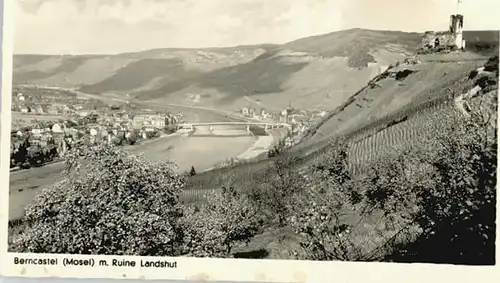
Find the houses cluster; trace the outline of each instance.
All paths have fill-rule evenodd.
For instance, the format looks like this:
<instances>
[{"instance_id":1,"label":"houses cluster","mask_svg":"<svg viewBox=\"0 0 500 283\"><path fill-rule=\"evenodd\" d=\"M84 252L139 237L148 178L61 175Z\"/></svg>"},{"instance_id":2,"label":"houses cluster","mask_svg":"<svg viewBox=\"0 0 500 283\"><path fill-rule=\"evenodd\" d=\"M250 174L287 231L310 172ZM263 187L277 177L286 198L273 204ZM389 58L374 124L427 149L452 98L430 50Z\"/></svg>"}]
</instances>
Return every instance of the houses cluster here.
<instances>
[{"instance_id":1,"label":"houses cluster","mask_svg":"<svg viewBox=\"0 0 500 283\"><path fill-rule=\"evenodd\" d=\"M243 107L241 110L241 114L245 117L247 117L260 120L269 121L275 121L278 117L277 113L268 112L268 111L262 108L260 109Z\"/></svg>"},{"instance_id":2,"label":"houses cluster","mask_svg":"<svg viewBox=\"0 0 500 283\"><path fill-rule=\"evenodd\" d=\"M259 120L293 124L300 123L305 121L309 121L323 117L327 115L327 112L323 110L303 110L295 109L292 107L288 107L278 112L267 111L267 110L263 108L259 109L248 107L242 107L241 110L241 114L246 117L257 119Z\"/></svg>"},{"instance_id":3,"label":"houses cluster","mask_svg":"<svg viewBox=\"0 0 500 283\"><path fill-rule=\"evenodd\" d=\"M22 144L26 144L26 140L29 140L30 147L34 147L51 150L53 147L57 147L58 157L63 156L72 143L78 140L83 140L91 143L99 140L120 145L128 144L132 145L143 139L149 139L160 136L163 133L171 133L177 131L177 121L182 119L182 115L156 113L151 111L134 113L131 111L119 110L111 111L90 111L84 115L80 115L62 118L55 121L36 121L35 124L12 130L11 136L11 154L16 153Z\"/></svg>"},{"instance_id":4,"label":"houses cluster","mask_svg":"<svg viewBox=\"0 0 500 283\"><path fill-rule=\"evenodd\" d=\"M21 129L13 132L11 140L11 160L10 167L29 168L32 166L40 166L47 162L53 161L64 154L73 141L76 140L66 133L64 131L58 123L51 126L46 125L35 127L31 129Z\"/></svg>"},{"instance_id":5,"label":"houses cluster","mask_svg":"<svg viewBox=\"0 0 500 283\"><path fill-rule=\"evenodd\" d=\"M327 112L323 110L302 110L296 109L292 107L287 107L283 109L279 112L274 112L268 111L264 109L260 109L250 108L245 107L241 109L241 113L243 116L264 121L270 121L280 123L286 123L291 125L292 129L292 134L295 136L299 136L306 132L311 126L317 123L324 117L327 115Z\"/></svg>"},{"instance_id":6,"label":"houses cluster","mask_svg":"<svg viewBox=\"0 0 500 283\"><path fill-rule=\"evenodd\" d=\"M154 128L161 129L166 127L170 125L175 125L179 123L183 116L180 114L175 115L167 113L167 114L160 113L156 113L151 111L143 111L135 114L131 121L132 125L135 129L146 128Z\"/></svg>"}]
</instances>

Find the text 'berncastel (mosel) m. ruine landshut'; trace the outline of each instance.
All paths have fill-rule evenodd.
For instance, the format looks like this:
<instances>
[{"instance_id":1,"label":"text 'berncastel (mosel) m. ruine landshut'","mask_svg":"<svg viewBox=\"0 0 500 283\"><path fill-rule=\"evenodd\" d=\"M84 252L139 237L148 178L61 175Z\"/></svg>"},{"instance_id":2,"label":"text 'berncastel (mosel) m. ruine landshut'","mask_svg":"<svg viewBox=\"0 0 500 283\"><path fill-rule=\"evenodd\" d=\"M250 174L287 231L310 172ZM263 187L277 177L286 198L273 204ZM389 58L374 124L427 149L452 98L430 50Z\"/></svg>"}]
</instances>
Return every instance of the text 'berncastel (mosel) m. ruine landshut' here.
<instances>
[{"instance_id":1,"label":"text 'berncastel (mosel) m. ruine landshut'","mask_svg":"<svg viewBox=\"0 0 500 283\"><path fill-rule=\"evenodd\" d=\"M411 262L493 265L495 261L498 63L499 32L491 29L497 3L465 1L457 7L455 1L440 6L421 8L418 0L381 8L368 0L363 7L336 1L188 1L118 0L112 3L64 0L64 14L53 0L17 1L11 109L8 251L16 253L169 257L174 259L134 259L136 266L162 264L170 268L178 257ZM473 15L474 5L485 5L483 16ZM117 264L131 261L116 257Z\"/></svg>"}]
</instances>

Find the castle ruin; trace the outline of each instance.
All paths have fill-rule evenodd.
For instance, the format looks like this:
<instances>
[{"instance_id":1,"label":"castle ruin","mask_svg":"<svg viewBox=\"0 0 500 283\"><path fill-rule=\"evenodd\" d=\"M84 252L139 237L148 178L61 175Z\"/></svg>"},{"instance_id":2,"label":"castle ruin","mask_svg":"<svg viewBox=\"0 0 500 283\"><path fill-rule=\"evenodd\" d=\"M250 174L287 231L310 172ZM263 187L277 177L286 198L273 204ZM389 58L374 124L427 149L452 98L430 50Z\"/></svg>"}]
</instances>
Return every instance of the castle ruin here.
<instances>
[{"instance_id":1,"label":"castle ruin","mask_svg":"<svg viewBox=\"0 0 500 283\"><path fill-rule=\"evenodd\" d=\"M449 29L446 31L437 32L431 31L425 32L422 41L420 53L445 52L456 50L465 50L465 46L466 42L463 36L463 24L464 16L461 14L452 14L450 17L450 22Z\"/></svg>"}]
</instances>

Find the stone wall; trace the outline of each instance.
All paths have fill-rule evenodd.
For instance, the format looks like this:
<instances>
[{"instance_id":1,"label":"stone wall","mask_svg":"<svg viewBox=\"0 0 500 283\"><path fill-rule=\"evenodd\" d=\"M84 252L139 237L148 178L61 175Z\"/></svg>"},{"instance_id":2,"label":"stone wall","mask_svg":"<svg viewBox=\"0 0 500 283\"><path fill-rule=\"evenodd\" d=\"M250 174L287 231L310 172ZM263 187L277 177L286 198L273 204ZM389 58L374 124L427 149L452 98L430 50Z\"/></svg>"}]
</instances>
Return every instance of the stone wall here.
<instances>
[{"instance_id":1,"label":"stone wall","mask_svg":"<svg viewBox=\"0 0 500 283\"><path fill-rule=\"evenodd\" d=\"M439 41L439 46L447 47L455 46L455 35L450 32L427 32L424 36L422 40L422 46L426 46L432 48L439 47L435 46L436 40L437 38Z\"/></svg>"},{"instance_id":2,"label":"stone wall","mask_svg":"<svg viewBox=\"0 0 500 283\"><path fill-rule=\"evenodd\" d=\"M456 48L456 36L450 32L426 32L423 37L420 48L421 51L431 51L448 50L452 50ZM439 42L439 45L436 45L436 38Z\"/></svg>"}]
</instances>

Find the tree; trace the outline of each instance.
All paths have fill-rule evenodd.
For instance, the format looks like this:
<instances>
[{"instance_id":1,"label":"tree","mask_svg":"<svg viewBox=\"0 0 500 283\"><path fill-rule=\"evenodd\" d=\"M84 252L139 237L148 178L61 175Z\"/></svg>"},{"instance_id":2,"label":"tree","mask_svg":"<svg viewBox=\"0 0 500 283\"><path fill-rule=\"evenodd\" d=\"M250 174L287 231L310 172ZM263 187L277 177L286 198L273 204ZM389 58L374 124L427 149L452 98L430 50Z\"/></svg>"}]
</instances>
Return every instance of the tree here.
<instances>
[{"instance_id":1,"label":"tree","mask_svg":"<svg viewBox=\"0 0 500 283\"><path fill-rule=\"evenodd\" d=\"M112 140L113 144L117 146L122 146L124 143L124 139L121 135L117 135L112 138Z\"/></svg>"},{"instance_id":2,"label":"tree","mask_svg":"<svg viewBox=\"0 0 500 283\"><path fill-rule=\"evenodd\" d=\"M53 160L58 156L57 146L54 144L49 144L48 147L50 159Z\"/></svg>"},{"instance_id":3,"label":"tree","mask_svg":"<svg viewBox=\"0 0 500 283\"><path fill-rule=\"evenodd\" d=\"M165 134L171 134L177 131L177 125L173 124L170 124L166 126L163 130Z\"/></svg>"},{"instance_id":4,"label":"tree","mask_svg":"<svg viewBox=\"0 0 500 283\"><path fill-rule=\"evenodd\" d=\"M29 145L29 141L27 139L22 143L20 144L17 151L14 155L14 159L15 163L17 166L21 166L25 163L27 159L28 149L27 145Z\"/></svg>"},{"instance_id":5,"label":"tree","mask_svg":"<svg viewBox=\"0 0 500 283\"><path fill-rule=\"evenodd\" d=\"M133 132L126 138L127 142L129 145L133 145L137 143L138 139L138 136L136 132L135 131Z\"/></svg>"},{"instance_id":6,"label":"tree","mask_svg":"<svg viewBox=\"0 0 500 283\"><path fill-rule=\"evenodd\" d=\"M10 168L12 168L16 166L15 161L15 153L13 152L11 152L10 157Z\"/></svg>"},{"instance_id":7,"label":"tree","mask_svg":"<svg viewBox=\"0 0 500 283\"><path fill-rule=\"evenodd\" d=\"M42 165L44 161L44 157L43 152L40 146L36 145L38 146L30 146L28 149L27 160L31 165L32 166L40 166Z\"/></svg>"},{"instance_id":8,"label":"tree","mask_svg":"<svg viewBox=\"0 0 500 283\"><path fill-rule=\"evenodd\" d=\"M192 176L196 175L196 172L194 166L192 166L190 170L190 174L189 172L190 176Z\"/></svg>"},{"instance_id":9,"label":"tree","mask_svg":"<svg viewBox=\"0 0 500 283\"><path fill-rule=\"evenodd\" d=\"M300 259L319 260L333 260L366 261L381 260L386 254L391 252L395 242L400 240L410 234L414 233L415 225L407 219L410 210L414 208L416 201L416 195L415 190L425 186L425 173L419 163L415 163L413 152L404 150L400 151L389 152L373 162L363 174L354 176L351 172L348 160L348 145L342 141L335 141L313 166L314 184L308 187L292 219L292 225L301 237L301 249L295 252Z\"/></svg>"},{"instance_id":10,"label":"tree","mask_svg":"<svg viewBox=\"0 0 500 283\"><path fill-rule=\"evenodd\" d=\"M352 233L358 225L350 219L348 215L361 215L363 209L368 213L373 211L361 204L362 197L359 184L351 178L348 168L347 151L347 145L340 141L336 141L331 144L326 152L316 161L310 172L314 178L315 182L307 187L301 198L296 204L296 209L291 217L292 226L301 237L300 243L301 249L295 252L298 258L312 260L361 260L365 253L362 249L361 245Z\"/></svg>"},{"instance_id":11,"label":"tree","mask_svg":"<svg viewBox=\"0 0 500 283\"><path fill-rule=\"evenodd\" d=\"M24 220L27 226L25 230L11 239L11 250L18 252L84 254L171 256L181 254L183 242L183 229L181 223L183 212L179 199L179 193L184 184L183 179L173 172L169 163L151 163L139 157L129 155L119 148L102 144L86 147L81 144L66 154L66 178L61 182L41 192L27 208Z\"/></svg>"},{"instance_id":12,"label":"tree","mask_svg":"<svg viewBox=\"0 0 500 283\"><path fill-rule=\"evenodd\" d=\"M42 147L41 150L43 163L46 163L51 161L48 147L46 146L44 147Z\"/></svg>"},{"instance_id":13,"label":"tree","mask_svg":"<svg viewBox=\"0 0 500 283\"><path fill-rule=\"evenodd\" d=\"M496 127L496 108L491 116L478 112L472 113L470 118L462 118L455 116L447 117L446 127L440 127L436 134L436 138L426 147L432 149L425 160L433 169L432 174L426 175L431 184L426 188L418 191L418 208L411 216L413 221L421 228L421 232L415 241L398 245L396 251L391 256L393 260L398 261L443 262L457 264L495 264L495 231L497 150Z\"/></svg>"},{"instance_id":14,"label":"tree","mask_svg":"<svg viewBox=\"0 0 500 283\"><path fill-rule=\"evenodd\" d=\"M268 158L272 158L278 156L284 152L285 150L285 144L284 140L280 140L277 145L268 150L267 154Z\"/></svg>"},{"instance_id":15,"label":"tree","mask_svg":"<svg viewBox=\"0 0 500 283\"><path fill-rule=\"evenodd\" d=\"M296 209L296 204L295 199L304 188L304 181L300 175L296 172L296 167L297 159L289 153L281 153L271 164L270 168L264 172L262 178L266 182L256 183L253 187L247 188L246 192L249 196L250 201L259 209L260 213L264 214L271 222L277 223L278 227L282 227L286 226L290 211Z\"/></svg>"},{"instance_id":16,"label":"tree","mask_svg":"<svg viewBox=\"0 0 500 283\"><path fill-rule=\"evenodd\" d=\"M206 202L200 205L189 209L186 218L186 246L187 254L191 256L202 257L232 257L233 248L239 244L248 243L259 231L259 229L262 225L262 219L258 217L258 212L255 207L251 205L246 196L234 188L230 187L223 187L222 189L212 192L206 196Z\"/></svg>"},{"instance_id":17,"label":"tree","mask_svg":"<svg viewBox=\"0 0 500 283\"><path fill-rule=\"evenodd\" d=\"M30 147L31 145L30 139L28 135L24 140L23 145L26 149Z\"/></svg>"},{"instance_id":18,"label":"tree","mask_svg":"<svg viewBox=\"0 0 500 283\"><path fill-rule=\"evenodd\" d=\"M374 161L363 174L352 178L346 175L348 167L345 154L333 148L326 155L328 160L317 167L316 183L308 188L292 219L292 225L302 237L301 242L302 249L297 252L297 256L302 259L329 260L383 260L407 262L434 262L464 264L494 264L496 175L496 122L482 117L480 113L471 113L470 117L461 117L454 112L438 114L433 133L423 142L407 149L401 148Z\"/></svg>"}]
</instances>

